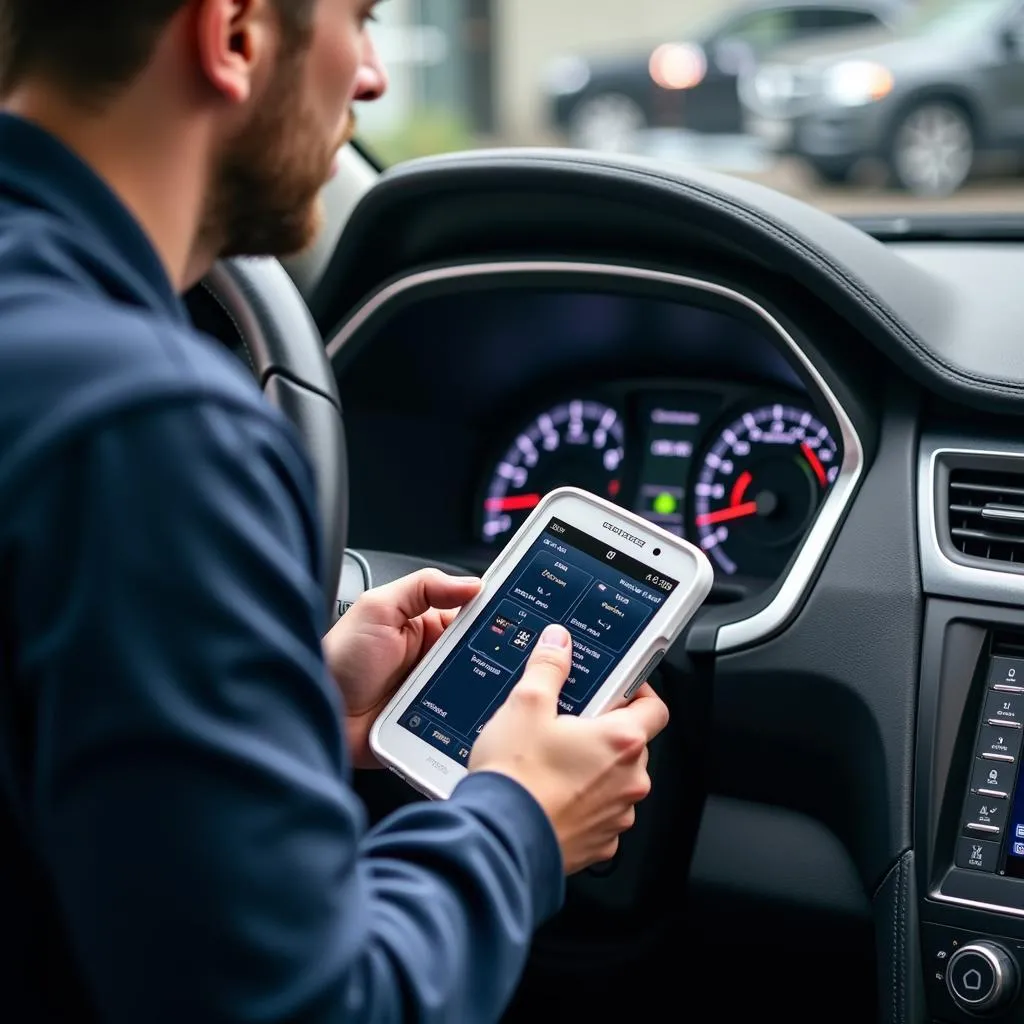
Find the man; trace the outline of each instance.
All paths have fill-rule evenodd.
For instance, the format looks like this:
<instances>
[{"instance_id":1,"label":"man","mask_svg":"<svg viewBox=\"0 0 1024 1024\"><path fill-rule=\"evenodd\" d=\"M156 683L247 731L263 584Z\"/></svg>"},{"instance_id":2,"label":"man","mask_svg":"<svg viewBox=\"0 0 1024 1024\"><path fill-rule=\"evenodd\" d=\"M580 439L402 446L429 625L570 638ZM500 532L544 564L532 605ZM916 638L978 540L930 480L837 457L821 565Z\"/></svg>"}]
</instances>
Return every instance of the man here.
<instances>
[{"instance_id":1,"label":"man","mask_svg":"<svg viewBox=\"0 0 1024 1024\"><path fill-rule=\"evenodd\" d=\"M447 802L417 803L370 831L350 784L350 768L372 766L366 737L375 713L480 583L428 571L369 593L322 642L313 480L293 432L223 350L191 331L178 297L222 254L293 252L311 241L317 227L317 196L350 125L350 104L382 95L386 79L367 32L371 0L0 0L0 898L6 942L0 968L4 1020L144 1023L497 1020L515 987L533 929L560 906L564 875L611 856L647 790L646 743L666 725L666 707L647 689L632 706L589 722L556 714L556 697L570 666L569 637L559 626L543 636L520 685L477 740L467 778Z\"/></svg>"}]
</instances>

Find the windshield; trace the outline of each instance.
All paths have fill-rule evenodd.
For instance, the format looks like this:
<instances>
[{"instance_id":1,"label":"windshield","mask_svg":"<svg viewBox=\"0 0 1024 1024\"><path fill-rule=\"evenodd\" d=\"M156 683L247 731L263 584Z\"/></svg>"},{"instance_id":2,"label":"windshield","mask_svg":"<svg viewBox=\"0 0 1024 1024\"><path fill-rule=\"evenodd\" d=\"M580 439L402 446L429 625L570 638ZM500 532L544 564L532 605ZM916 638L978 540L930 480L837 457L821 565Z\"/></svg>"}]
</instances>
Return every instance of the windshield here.
<instances>
[{"instance_id":1,"label":"windshield","mask_svg":"<svg viewBox=\"0 0 1024 1024\"><path fill-rule=\"evenodd\" d=\"M359 111L362 144L384 165L444 152L484 147L558 146L644 157L670 168L698 167L752 179L841 215L1024 213L1024 13L1019 0L688 0L390 0L378 8L377 42L392 80L386 99Z\"/></svg>"},{"instance_id":2,"label":"windshield","mask_svg":"<svg viewBox=\"0 0 1024 1024\"><path fill-rule=\"evenodd\" d=\"M1002 15L1008 6L1006 0L920 0L916 10L912 10L906 20L905 32L912 35L919 32L923 35L947 34L969 32L985 26Z\"/></svg>"}]
</instances>

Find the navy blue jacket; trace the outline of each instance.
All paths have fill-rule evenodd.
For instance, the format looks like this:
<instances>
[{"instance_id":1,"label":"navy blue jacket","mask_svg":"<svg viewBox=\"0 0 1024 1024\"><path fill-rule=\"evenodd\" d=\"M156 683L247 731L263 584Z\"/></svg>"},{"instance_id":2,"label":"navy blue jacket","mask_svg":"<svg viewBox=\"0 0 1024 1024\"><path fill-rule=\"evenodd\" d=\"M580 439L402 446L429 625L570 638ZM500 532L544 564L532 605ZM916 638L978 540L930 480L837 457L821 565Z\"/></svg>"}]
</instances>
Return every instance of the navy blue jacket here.
<instances>
[{"instance_id":1,"label":"navy blue jacket","mask_svg":"<svg viewBox=\"0 0 1024 1024\"><path fill-rule=\"evenodd\" d=\"M468 777L449 801L414 804L371 831L354 792L340 721L341 701L323 663L318 530L311 470L289 424L267 404L239 362L216 342L194 332L151 242L101 178L52 136L16 117L0 115L0 934L0 989L4 1019L137 1024L498 1020L518 980L532 932L562 902L563 882L558 846L542 810L516 782L487 772Z\"/></svg>"}]
</instances>

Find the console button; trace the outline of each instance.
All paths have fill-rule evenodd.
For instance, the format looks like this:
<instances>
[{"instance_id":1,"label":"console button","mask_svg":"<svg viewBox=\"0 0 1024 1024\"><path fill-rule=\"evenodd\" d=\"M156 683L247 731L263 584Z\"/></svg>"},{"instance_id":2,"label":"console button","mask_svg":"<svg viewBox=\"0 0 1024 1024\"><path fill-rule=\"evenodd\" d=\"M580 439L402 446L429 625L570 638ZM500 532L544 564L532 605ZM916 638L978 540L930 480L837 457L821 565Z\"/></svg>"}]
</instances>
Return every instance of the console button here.
<instances>
[{"instance_id":1,"label":"console button","mask_svg":"<svg viewBox=\"0 0 1024 1024\"><path fill-rule=\"evenodd\" d=\"M972 1013L992 1013L1005 1009L1015 998L1018 987L1018 966L1012 955L999 944L986 940L977 940L961 947L950 959L946 972L946 982L950 995L961 1008Z\"/></svg>"},{"instance_id":2,"label":"console button","mask_svg":"<svg viewBox=\"0 0 1024 1024\"><path fill-rule=\"evenodd\" d=\"M962 1004L972 1005L989 1000L997 984L997 974L992 962L984 955L970 947L965 947L952 957L946 970L947 983L953 996Z\"/></svg>"},{"instance_id":3,"label":"console button","mask_svg":"<svg viewBox=\"0 0 1024 1024\"><path fill-rule=\"evenodd\" d=\"M977 752L983 758L1009 762L1016 761L1020 753L1024 734L1024 730L1007 727L984 725L981 730Z\"/></svg>"},{"instance_id":4,"label":"console button","mask_svg":"<svg viewBox=\"0 0 1024 1024\"><path fill-rule=\"evenodd\" d=\"M959 867L988 872L994 872L997 868L1000 846L999 842L994 842L966 837L961 837L958 841L955 863Z\"/></svg>"},{"instance_id":5,"label":"console button","mask_svg":"<svg viewBox=\"0 0 1024 1024\"><path fill-rule=\"evenodd\" d=\"M989 834L994 837L1001 834L1005 824L1004 820L1009 807L1009 802L1004 799L972 795L967 802L965 813L965 834L983 838L983 832L988 829L997 829ZM985 826L982 830L970 828L972 825Z\"/></svg>"},{"instance_id":6,"label":"console button","mask_svg":"<svg viewBox=\"0 0 1024 1024\"><path fill-rule=\"evenodd\" d=\"M1001 829L997 826L980 823L969 822L965 824L963 831L964 835L980 838L997 839L1001 833Z\"/></svg>"},{"instance_id":7,"label":"console button","mask_svg":"<svg viewBox=\"0 0 1024 1024\"><path fill-rule=\"evenodd\" d=\"M1024 722L1024 694L1020 694L998 691L990 691L987 695L983 717L985 721L991 724L1015 724L1019 726Z\"/></svg>"},{"instance_id":8,"label":"console button","mask_svg":"<svg viewBox=\"0 0 1024 1024\"><path fill-rule=\"evenodd\" d=\"M971 780L971 790L984 796L1008 796L1012 789L1017 765L979 759L975 760L974 768Z\"/></svg>"},{"instance_id":9,"label":"console button","mask_svg":"<svg viewBox=\"0 0 1024 1024\"><path fill-rule=\"evenodd\" d=\"M1024 659L1001 657L992 657L990 664L988 682L990 686L997 686L1020 687L1024 693Z\"/></svg>"}]
</instances>

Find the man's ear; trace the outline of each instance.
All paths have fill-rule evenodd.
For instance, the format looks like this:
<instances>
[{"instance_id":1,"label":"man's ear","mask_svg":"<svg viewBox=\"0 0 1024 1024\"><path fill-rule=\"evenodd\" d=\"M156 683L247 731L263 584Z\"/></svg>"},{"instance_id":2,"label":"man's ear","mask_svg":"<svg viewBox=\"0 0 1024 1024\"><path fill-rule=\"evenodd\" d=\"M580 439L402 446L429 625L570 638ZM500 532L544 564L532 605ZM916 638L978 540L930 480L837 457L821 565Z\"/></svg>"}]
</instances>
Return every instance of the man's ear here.
<instances>
[{"instance_id":1,"label":"man's ear","mask_svg":"<svg viewBox=\"0 0 1024 1024\"><path fill-rule=\"evenodd\" d=\"M230 103L243 105L252 95L254 79L261 68L271 63L276 42L277 22L270 0L195 0L195 32L201 68L210 85Z\"/></svg>"}]
</instances>

